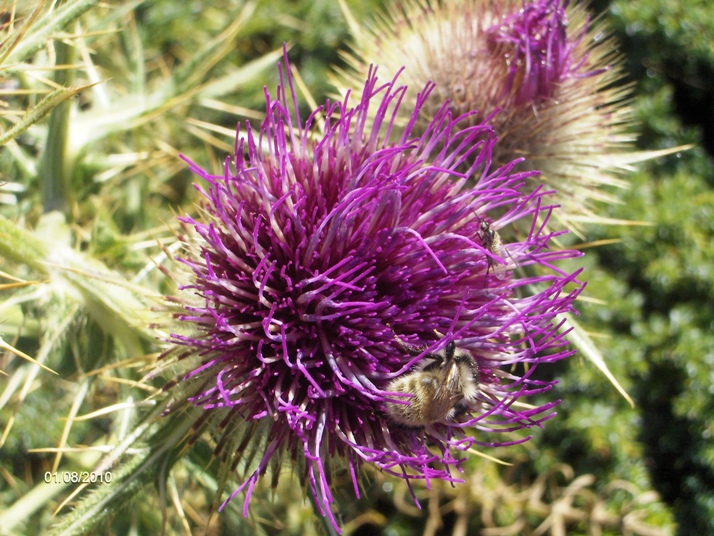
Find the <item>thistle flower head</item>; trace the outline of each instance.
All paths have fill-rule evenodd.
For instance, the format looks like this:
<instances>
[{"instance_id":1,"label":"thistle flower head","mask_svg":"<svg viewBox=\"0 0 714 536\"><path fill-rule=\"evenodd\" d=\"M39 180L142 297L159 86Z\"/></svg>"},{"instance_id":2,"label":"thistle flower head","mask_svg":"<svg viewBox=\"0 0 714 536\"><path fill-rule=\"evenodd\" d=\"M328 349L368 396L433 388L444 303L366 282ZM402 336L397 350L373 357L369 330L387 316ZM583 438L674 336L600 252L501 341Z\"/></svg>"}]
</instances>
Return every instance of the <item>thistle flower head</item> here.
<instances>
[{"instance_id":1,"label":"thistle flower head","mask_svg":"<svg viewBox=\"0 0 714 536\"><path fill-rule=\"evenodd\" d=\"M477 124L498 110L490 122L500 139L493 151L494 164L500 166L524 156L527 164L542 172L533 185L544 183L558 191L558 201L563 207L555 216L568 227L579 230L579 221L604 221L592 212L598 201L615 201L605 187L626 185L617 175L630 164L654 156L630 151L632 114L626 99L627 89L616 84L621 76L612 42L604 37L602 25L592 23L581 4L572 5L566 0L459 0L452 2L414 0L406 3L393 3L391 10L371 27L357 32L353 53L346 57L352 68L351 72L339 71L333 82L343 93L363 78L371 62L379 63L382 73L393 73L404 67L403 81L409 86L403 109L413 108L417 89L432 80L436 87L425 104L415 132L422 132L446 99L457 113L476 111L469 124ZM406 124L411 114L404 112L402 124Z\"/></svg>"},{"instance_id":2,"label":"thistle flower head","mask_svg":"<svg viewBox=\"0 0 714 536\"><path fill-rule=\"evenodd\" d=\"M486 122L462 126L471 116L454 118L447 106L438 111L419 137L412 130L433 86L427 86L419 95L406 125L393 143L388 139L407 89L392 81L381 85L372 69L357 101L330 102L301 121L291 78L285 69L275 99L266 92L266 119L257 133L250 125L237 136L235 157L227 159L222 175L214 175L189 162L202 183L197 186L203 197L200 218L182 217L186 229L184 262L193 280L183 289L191 298L180 318L189 330L172 338L187 349L186 373L175 386L191 403L205 410L204 428L210 426L225 466L243 473L244 481L230 497L244 491L246 510L255 483L270 468L277 480L280 460L290 458L299 466L322 514L332 517L331 469L336 462L349 469L357 496L359 468L365 462L406 480L457 479L451 472L461 467L472 444L494 444L489 432L506 432L534 426L551 416L554 402L522 410L516 403L521 397L549 390L553 384L530 378L535 365L567 356L556 315L567 311L582 286L575 276L553 267L556 260L578 255L572 251L550 251L547 244L554 233L543 231L553 208L547 205L543 188L522 193L523 181L534 172L513 172L513 163L493 169L490 157L498 139ZM453 342L474 357L477 389L459 415L417 428L401 426L388 417L387 404L408 404L403 395L386 390L392 379L411 373L427 352L436 352ZM525 231L520 240L493 246L494 231L521 222ZM510 270L514 266L539 265L538 276L516 278ZM324 132L316 133L317 118L324 118ZM426 347L419 357L407 347Z\"/></svg>"},{"instance_id":3,"label":"thistle flower head","mask_svg":"<svg viewBox=\"0 0 714 536\"><path fill-rule=\"evenodd\" d=\"M501 21L486 29L485 36L488 53L492 58L502 58L501 62L495 62L492 68L506 72L491 75L503 84L500 97L502 107L533 105L552 98L557 92L561 83L569 77L583 75L589 77L597 72L578 73L581 65L572 63L576 58L576 50L579 40L568 39L566 9L567 1L544 0L526 4L517 12L504 16Z\"/></svg>"}]
</instances>

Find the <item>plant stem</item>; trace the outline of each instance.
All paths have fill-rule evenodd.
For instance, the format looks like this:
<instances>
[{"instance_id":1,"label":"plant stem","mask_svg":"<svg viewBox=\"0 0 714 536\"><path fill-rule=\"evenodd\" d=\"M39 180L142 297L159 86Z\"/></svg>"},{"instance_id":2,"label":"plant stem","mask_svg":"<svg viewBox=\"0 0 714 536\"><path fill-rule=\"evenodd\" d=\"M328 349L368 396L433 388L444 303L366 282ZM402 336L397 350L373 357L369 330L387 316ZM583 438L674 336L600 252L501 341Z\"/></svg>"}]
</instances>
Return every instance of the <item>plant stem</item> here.
<instances>
[{"instance_id":1,"label":"plant stem","mask_svg":"<svg viewBox=\"0 0 714 536\"><path fill-rule=\"evenodd\" d=\"M68 99L57 105L52 111L50 117L46 144L40 171L40 176L43 187L43 211L47 213L57 209L69 217L70 197L70 183L71 165L67 157L71 103ZM54 43L56 54L56 66L71 65L75 57L75 48L59 40ZM67 87L73 84L76 74L73 68L56 70L55 80L59 86Z\"/></svg>"}]
</instances>

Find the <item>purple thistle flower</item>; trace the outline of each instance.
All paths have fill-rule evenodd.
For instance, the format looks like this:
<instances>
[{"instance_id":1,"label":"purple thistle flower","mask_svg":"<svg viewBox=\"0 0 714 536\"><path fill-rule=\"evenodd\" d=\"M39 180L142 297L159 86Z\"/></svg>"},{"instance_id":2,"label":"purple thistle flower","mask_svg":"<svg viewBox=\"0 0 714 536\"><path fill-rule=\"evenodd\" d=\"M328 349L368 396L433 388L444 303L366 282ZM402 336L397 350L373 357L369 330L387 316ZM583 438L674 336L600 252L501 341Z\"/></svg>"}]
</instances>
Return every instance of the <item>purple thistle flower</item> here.
<instances>
[{"instance_id":1,"label":"purple thistle flower","mask_svg":"<svg viewBox=\"0 0 714 536\"><path fill-rule=\"evenodd\" d=\"M486 122L462 127L468 116L455 118L446 104L418 138L411 133L433 85L421 92L408 122L395 142L388 141L406 89L393 81L380 85L372 68L356 105L329 102L301 122L290 72L281 68L281 80L275 100L266 91L267 115L258 134L249 126L237 136L235 157L227 159L222 175L213 175L188 160L193 172L203 178L201 219L179 218L190 231L184 238L192 282L183 288L195 294L180 317L191 332L173 335L173 341L190 349L184 378L177 385L192 404L203 408L217 440L216 453L232 471L240 463L247 477L226 501L245 491L245 514L255 484L270 467L276 484L280 460L288 456L301 468L319 511L334 523L330 474L336 461L347 465L358 497L358 470L365 461L390 474L406 479L460 481L451 471L460 469L472 445L492 445L487 432L509 432L537 425L553 415L554 401L528 410L517 407L517 400L549 390L553 384L531 378L536 364L568 357L558 315L568 311L583 285L572 275L553 266L557 260L578 256L578 252L547 249L555 233L545 230L554 207L547 204L543 187L522 193L524 181L536 172L513 172L514 162L493 170L490 164L496 135ZM385 390L392 379L411 373L428 352L440 351L452 342L473 355L478 392L460 415L416 429L397 425L386 412L387 402L406 404L405 398ZM522 240L491 246L483 231L505 228L523 228ZM533 267L531 276L515 277L513 267ZM318 134L313 127L324 114L324 132ZM407 351L407 346L427 347L419 356ZM509 443L525 441L520 435Z\"/></svg>"},{"instance_id":2,"label":"purple thistle flower","mask_svg":"<svg viewBox=\"0 0 714 536\"><path fill-rule=\"evenodd\" d=\"M543 183L557 191L557 202L563 208L553 215L563 226L580 233L582 222L609 222L595 211L598 202L613 202L617 199L609 189L627 186L618 176L632 164L662 154L631 151L633 114L627 99L628 88L617 85L621 78L620 60L601 22L593 24L583 5L565 0L455 0L451 2L410 1L390 3L389 11L370 26L355 32L354 52L346 57L352 68L350 73L337 69L334 83L342 95L359 84L373 62L379 64L382 73L390 76L403 68L403 82L410 88L405 95L399 125L408 121L419 89L432 80L436 87L424 104L414 134L421 134L447 99L456 115L476 111L464 125L478 125L493 115L490 123L501 141L493 147L493 164L501 167L520 157L541 172L538 181L530 181L531 188Z\"/></svg>"},{"instance_id":3,"label":"purple thistle flower","mask_svg":"<svg viewBox=\"0 0 714 536\"><path fill-rule=\"evenodd\" d=\"M502 80L503 85L501 93L502 107L532 105L558 96L561 84L569 77L586 78L605 72L604 68L589 71L583 68L587 60L587 53L581 53L578 49L587 29L587 25L575 36L568 36L566 8L569 0L540 0L523 6L518 12L507 16L500 22L488 28L485 32L487 46L491 55L506 60L495 68L506 68L505 76L494 74L494 78Z\"/></svg>"}]
</instances>

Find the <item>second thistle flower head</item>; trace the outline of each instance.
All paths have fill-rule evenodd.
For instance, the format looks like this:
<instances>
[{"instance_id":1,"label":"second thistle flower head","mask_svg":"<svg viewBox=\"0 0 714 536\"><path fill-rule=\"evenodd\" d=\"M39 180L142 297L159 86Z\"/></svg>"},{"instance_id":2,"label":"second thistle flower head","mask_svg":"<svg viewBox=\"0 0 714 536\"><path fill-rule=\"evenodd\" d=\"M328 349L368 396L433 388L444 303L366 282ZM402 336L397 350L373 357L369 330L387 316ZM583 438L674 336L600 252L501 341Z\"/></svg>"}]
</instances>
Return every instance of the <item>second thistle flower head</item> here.
<instances>
[{"instance_id":1,"label":"second thistle flower head","mask_svg":"<svg viewBox=\"0 0 714 536\"><path fill-rule=\"evenodd\" d=\"M493 149L494 164L502 165L524 156L527 164L541 171L540 180L558 191L558 201L562 206L556 217L575 229L584 220L604 221L593 212L597 201L614 201L604 187L625 184L616 176L630 164L652 156L630 151L632 113L625 99L627 90L615 84L620 78L619 62L611 40L605 38L602 24L592 24L582 4L572 4L567 0L457 0L450 2L412 0L405 3L394 2L389 13L371 27L360 31L355 37L354 53L347 58L354 70L339 73L336 84L343 92L363 78L371 62L378 62L385 73L392 73L404 67L404 80L410 88L404 103L415 103L417 89L429 81L436 83L416 130L425 128L446 99L459 114L477 110L469 122L476 124L498 109L491 123L501 140ZM402 115L405 124L409 117L407 113Z\"/></svg>"},{"instance_id":2,"label":"second thistle flower head","mask_svg":"<svg viewBox=\"0 0 714 536\"><path fill-rule=\"evenodd\" d=\"M175 342L188 348L187 371L175 388L191 403L206 410L202 425L211 427L218 457L243 472L244 481L230 497L244 491L246 509L255 483L270 468L277 479L279 460L289 457L299 466L322 514L332 517L331 466L338 461L349 469L356 493L360 465L367 462L404 479L454 479L450 471L464 463L467 449L477 442L492 444L487 433L528 428L551 416L552 403L520 410L513 404L522 397L550 389L551 384L530 378L535 364L567 356L556 316L568 310L582 286L573 275L554 268L552 262L578 254L546 249L552 234L543 230L553 207L545 206L543 189L522 193L523 181L533 172L513 173L511 164L492 170L489 160L497 140L492 128L484 123L456 128L467 117L455 118L445 105L418 138L412 128L433 87L427 87L417 98L409 123L394 142L388 140L406 90L393 81L380 85L372 69L357 102L328 103L302 122L290 76L282 71L276 99L266 93L267 116L258 133L249 126L237 139L235 156L226 160L223 174L213 175L191 162L191 169L203 179L201 218L185 217L185 264L190 270L189 299L181 318L189 331L172 336ZM409 405L410 395L389 390L395 380L423 369L444 366L455 346L469 355L470 392L449 402L455 411L411 427L397 421L389 407ZM518 222L525 224L521 241L500 243L497 230ZM514 278L513 266L541 265L540 276ZM314 132L318 119L325 121L322 133Z\"/></svg>"}]
</instances>

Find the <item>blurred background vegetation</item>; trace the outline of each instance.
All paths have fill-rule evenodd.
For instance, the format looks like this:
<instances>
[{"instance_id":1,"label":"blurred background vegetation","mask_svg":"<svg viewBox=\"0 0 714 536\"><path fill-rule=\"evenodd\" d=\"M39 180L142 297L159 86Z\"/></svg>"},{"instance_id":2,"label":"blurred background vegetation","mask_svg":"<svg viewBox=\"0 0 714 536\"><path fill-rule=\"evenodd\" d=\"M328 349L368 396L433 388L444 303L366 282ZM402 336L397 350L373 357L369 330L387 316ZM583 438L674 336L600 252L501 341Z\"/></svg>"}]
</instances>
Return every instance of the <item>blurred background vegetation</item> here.
<instances>
[{"instance_id":1,"label":"blurred background vegetation","mask_svg":"<svg viewBox=\"0 0 714 536\"><path fill-rule=\"evenodd\" d=\"M0 400L0 534L44 534L56 520L51 516L75 487L44 482L46 472L91 471L106 446L120 441L145 410L140 402L160 384L138 383L158 348L160 295L175 290L155 265L166 262L159 243L172 247L175 213L193 212L192 178L178 153L217 170L232 149L236 122L248 119L256 125L262 116L264 85L274 94L281 43L290 43L289 55L311 95L320 103L331 91L325 76L349 42L348 24L337 1L99 1L16 2L0 1L0 130L5 132L0 160L0 339ZM543 377L558 379L559 413L525 445L487 451L513 466L475 458L466 469L466 485L417 488L423 510L416 509L403 483L366 469L360 500L355 499L348 477L337 495L346 534L588 534L693 535L714 534L714 170L714 7L703 0L596 0L591 3L618 39L640 123L638 149L663 149L693 142L694 149L645 163L626 176L632 188L620 193L622 204L602 207L604 217L650 222L646 225L590 226L586 238L601 245L586 249L586 299L579 303L581 325L589 331L616 377L636 402L633 409L592 364L578 357L539 370ZM210 448L198 444L175 466L166 490L146 486L125 511L95 530L107 534L158 534L163 520L157 492L168 496L167 533L235 534L310 534L325 531L301 496L300 484L286 472L275 495L263 487L254 494L249 519L241 518L242 498L209 520L215 482L210 473ZM382 2L346 2L353 17L361 23L369 20ZM28 355L56 373L37 367Z\"/></svg>"}]
</instances>

